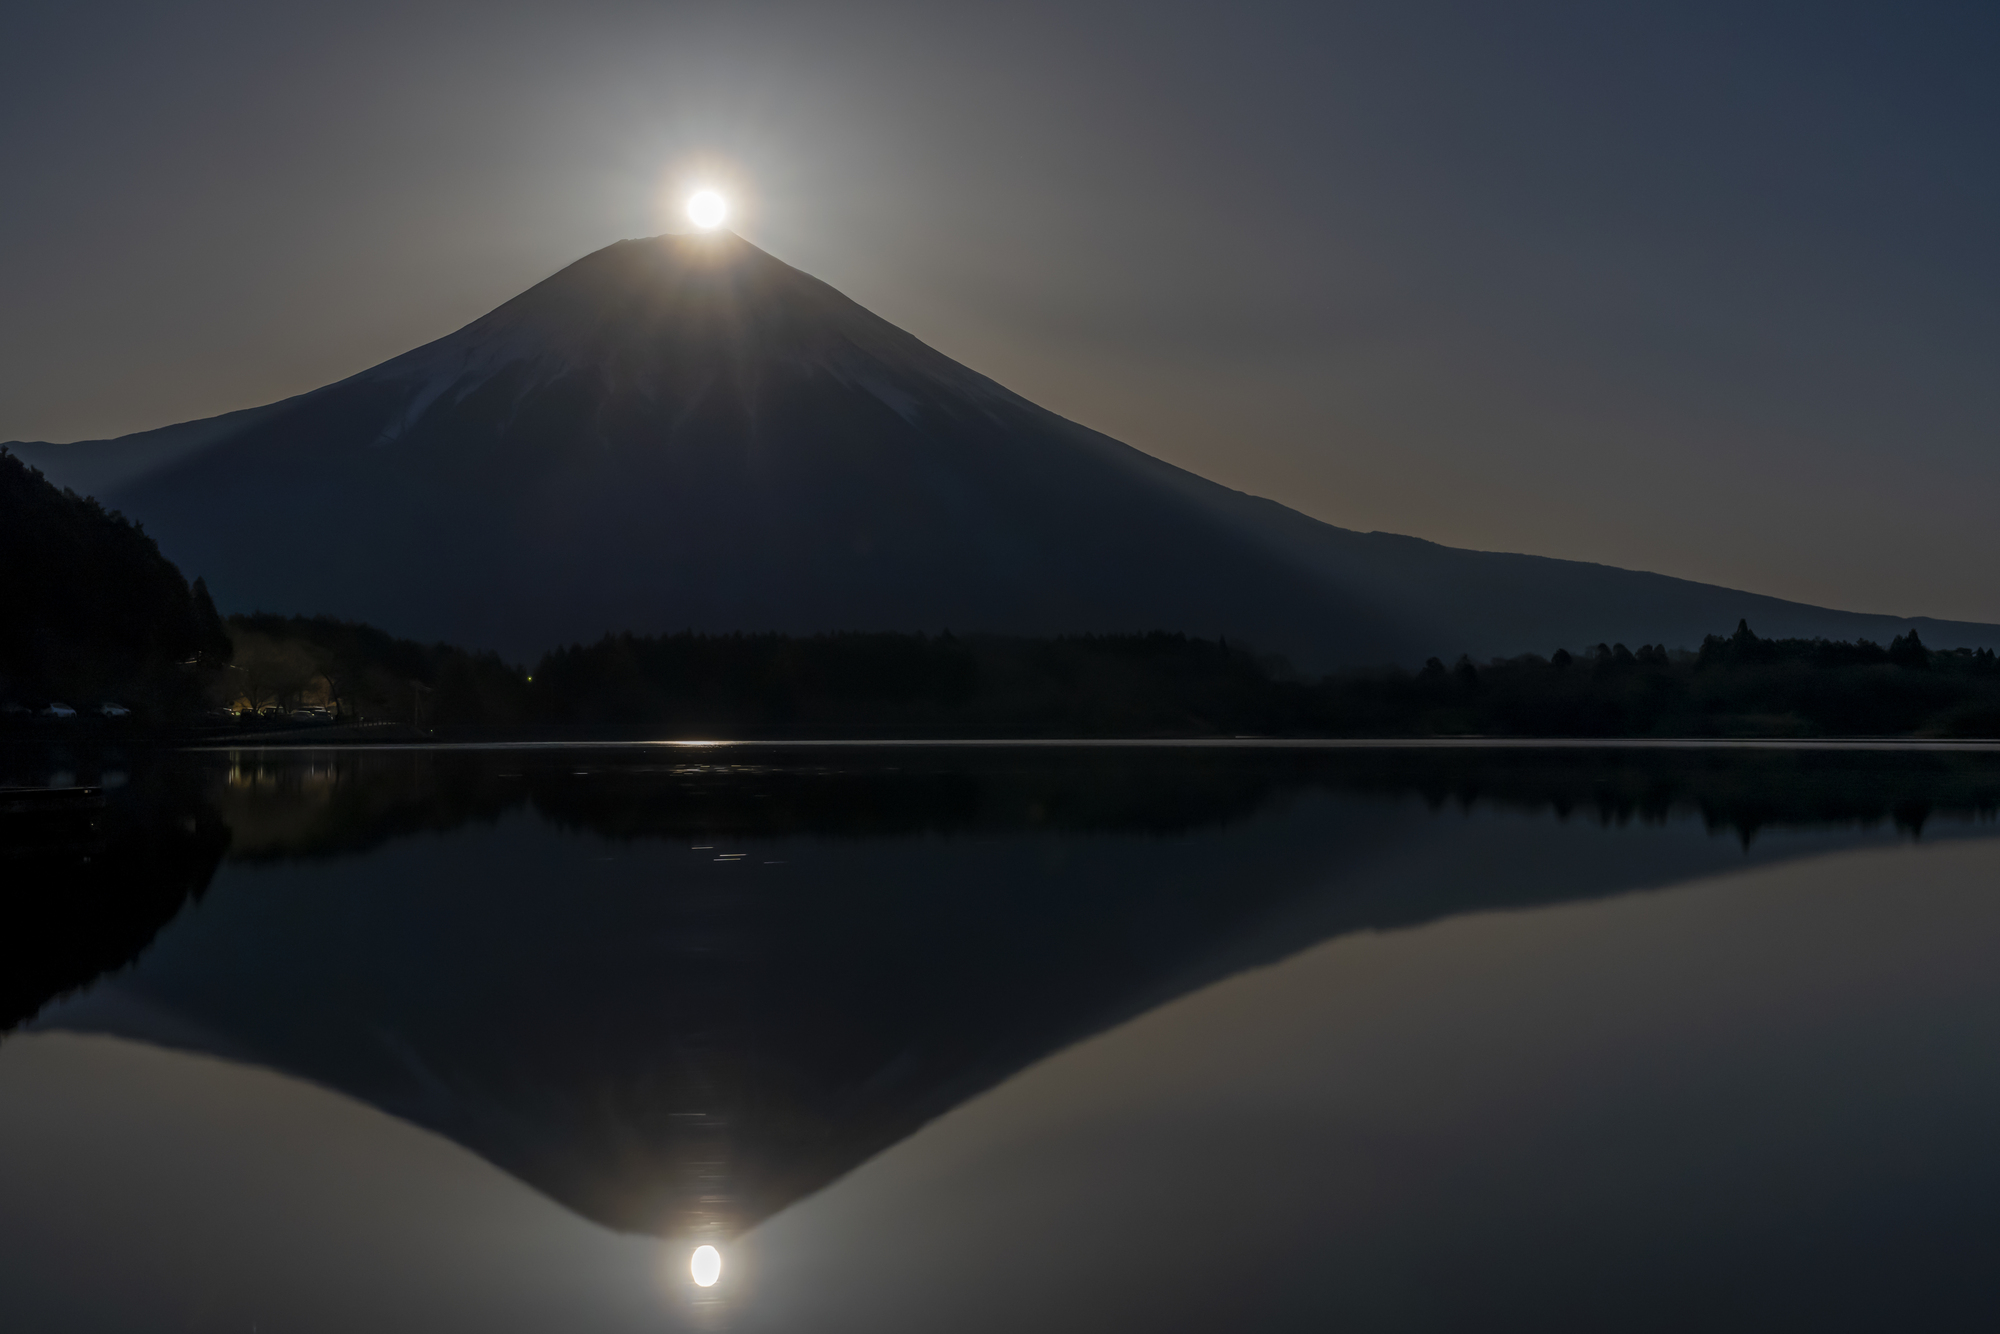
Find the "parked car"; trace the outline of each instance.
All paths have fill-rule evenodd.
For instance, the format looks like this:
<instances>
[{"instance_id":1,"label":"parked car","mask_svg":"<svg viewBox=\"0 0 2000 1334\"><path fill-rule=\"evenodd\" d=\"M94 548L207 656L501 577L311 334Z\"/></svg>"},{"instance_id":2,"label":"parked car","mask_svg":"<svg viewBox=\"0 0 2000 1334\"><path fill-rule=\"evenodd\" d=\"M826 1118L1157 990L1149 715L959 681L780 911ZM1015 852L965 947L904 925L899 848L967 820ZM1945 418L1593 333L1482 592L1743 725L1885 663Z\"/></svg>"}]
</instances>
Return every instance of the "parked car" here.
<instances>
[{"instance_id":1,"label":"parked car","mask_svg":"<svg viewBox=\"0 0 2000 1334\"><path fill-rule=\"evenodd\" d=\"M14 701L9 701L0 705L0 718L17 719L31 716L33 710Z\"/></svg>"},{"instance_id":2,"label":"parked car","mask_svg":"<svg viewBox=\"0 0 2000 1334\"><path fill-rule=\"evenodd\" d=\"M100 705L97 711L104 717L110 719L126 718L130 716L131 711L127 708L114 702L107 702Z\"/></svg>"},{"instance_id":3,"label":"parked car","mask_svg":"<svg viewBox=\"0 0 2000 1334\"><path fill-rule=\"evenodd\" d=\"M76 710L66 704L58 703L52 703L40 711L40 716L45 718L62 719L73 719L77 716Z\"/></svg>"}]
</instances>

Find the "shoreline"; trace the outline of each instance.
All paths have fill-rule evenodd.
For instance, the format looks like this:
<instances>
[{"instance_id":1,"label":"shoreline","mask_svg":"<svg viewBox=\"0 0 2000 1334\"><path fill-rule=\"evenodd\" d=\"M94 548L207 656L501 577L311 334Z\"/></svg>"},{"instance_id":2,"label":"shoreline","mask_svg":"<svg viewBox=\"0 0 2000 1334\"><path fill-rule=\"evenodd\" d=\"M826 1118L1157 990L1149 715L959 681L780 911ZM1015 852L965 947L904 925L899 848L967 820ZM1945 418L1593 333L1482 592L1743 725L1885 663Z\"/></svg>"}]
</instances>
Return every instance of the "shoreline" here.
<instances>
[{"instance_id":1,"label":"shoreline","mask_svg":"<svg viewBox=\"0 0 2000 1334\"><path fill-rule=\"evenodd\" d=\"M1857 738L1532 738L1508 737L1338 738L1198 737L1192 738L854 738L688 739L659 738L593 739L437 739L370 742L338 739L324 742L273 740L180 744L175 749L208 753L250 750L446 750L450 751L656 749L672 750L899 749L1103 749L1372 750L1812 750L2000 753L2000 739Z\"/></svg>"}]
</instances>

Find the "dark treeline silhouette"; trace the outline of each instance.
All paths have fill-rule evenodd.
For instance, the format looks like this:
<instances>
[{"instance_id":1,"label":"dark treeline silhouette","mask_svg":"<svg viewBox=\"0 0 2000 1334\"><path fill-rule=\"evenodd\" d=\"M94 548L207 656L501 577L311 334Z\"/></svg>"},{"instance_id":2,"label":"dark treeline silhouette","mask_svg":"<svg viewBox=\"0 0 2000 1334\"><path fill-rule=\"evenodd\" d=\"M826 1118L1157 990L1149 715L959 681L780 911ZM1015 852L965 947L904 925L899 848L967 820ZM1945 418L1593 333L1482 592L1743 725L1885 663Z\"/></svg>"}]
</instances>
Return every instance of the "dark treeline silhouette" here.
<instances>
[{"instance_id":1,"label":"dark treeline silhouette","mask_svg":"<svg viewBox=\"0 0 2000 1334\"><path fill-rule=\"evenodd\" d=\"M1449 667L1435 658L1419 672L1346 673L1307 683L1239 646L1175 634L1026 639L905 635L612 637L545 656L515 718L485 720L647 726L681 734L1021 736L1236 735L1410 736L1415 735L1633 736L2000 735L2000 666L1991 650L1934 652L1912 633L1889 644L1760 639L1741 623L1731 637L1711 636L1696 654L1621 645ZM439 718L476 712L441 699Z\"/></svg>"},{"instance_id":2,"label":"dark treeline silhouette","mask_svg":"<svg viewBox=\"0 0 2000 1334\"><path fill-rule=\"evenodd\" d=\"M424 645L336 618L255 615L228 618L236 658L224 678L229 704L245 709L306 703L325 706L342 720L408 722L429 731L466 728L665 729L680 735L920 736L1200 735L1253 720L1268 729L1285 721L1276 667L1224 642L1165 633L1037 639L860 632L798 637L769 634L614 636L548 653L531 672L448 645Z\"/></svg>"},{"instance_id":3,"label":"dark treeline silhouette","mask_svg":"<svg viewBox=\"0 0 2000 1334\"><path fill-rule=\"evenodd\" d=\"M536 670L531 703L538 721L663 726L681 731L868 735L1177 735L1249 730L1247 723L1275 724L1283 717L1279 686L1264 663L1226 643L1164 633L1028 639L946 634L941 635L845 634L808 637L684 634L655 638L621 635L547 654Z\"/></svg>"},{"instance_id":4,"label":"dark treeline silhouette","mask_svg":"<svg viewBox=\"0 0 2000 1334\"><path fill-rule=\"evenodd\" d=\"M0 880L8 889L0 935L0 1034L28 1019L45 1004L135 960L168 921L205 890L228 846L229 830L217 809L185 771L142 765L104 807L58 808L52 811L15 810L0 800ZM0 770L0 793L11 784L40 776Z\"/></svg>"},{"instance_id":5,"label":"dark treeline silhouette","mask_svg":"<svg viewBox=\"0 0 2000 1334\"><path fill-rule=\"evenodd\" d=\"M95 501L55 487L8 451L0 448L0 707L10 712L61 703L83 711L118 703L146 722L174 721L199 706L207 679L230 651L226 633L200 578L191 586L143 530Z\"/></svg>"},{"instance_id":6,"label":"dark treeline silhouette","mask_svg":"<svg viewBox=\"0 0 2000 1334\"><path fill-rule=\"evenodd\" d=\"M1434 658L1419 673L1330 679L1320 689L1331 710L1320 717L1336 733L1558 736L1908 736L1979 737L2000 735L2000 664L1991 650L1930 651L1913 631L1884 648L1870 642L1759 638L1741 621L1732 636L1709 635L1698 652L1670 652L1662 645L1600 645L1581 655L1559 650L1546 659L1533 655L1476 665L1462 658L1450 669Z\"/></svg>"},{"instance_id":7,"label":"dark treeline silhouette","mask_svg":"<svg viewBox=\"0 0 2000 1334\"><path fill-rule=\"evenodd\" d=\"M229 620L238 659L228 679L279 700L314 692L343 716L400 721L434 729L631 730L686 737L1077 737L1237 735L1381 737L1451 735L1619 737L1857 735L1975 737L2000 735L2000 666L1991 650L1930 650L1912 632L1889 643L1759 639L1745 623L1691 652L1621 644L1449 666L1434 658L1420 671L1355 672L1302 681L1281 662L1225 641L1163 633L1030 639L983 635L843 634L616 635L547 653L532 672L446 645L424 646L331 618L236 617Z\"/></svg>"},{"instance_id":8,"label":"dark treeline silhouette","mask_svg":"<svg viewBox=\"0 0 2000 1334\"><path fill-rule=\"evenodd\" d=\"M1614 826L1696 815L1705 827L1750 843L1766 828L1891 826L1919 835L1934 816L1987 821L2000 814L2000 762L1979 751L1500 749L1267 750L1247 748L1134 751L1116 748L932 751L878 754L771 747L745 762L661 761L642 752L498 752L490 756L363 748L308 757L282 750L235 757L224 782L206 786L215 813L230 830L232 860L314 860L359 854L396 839L490 821L524 806L555 825L613 839L682 841L710 836L755 838L1010 835L1027 831L1172 836L1233 824L1307 789L1470 809L1482 807Z\"/></svg>"}]
</instances>

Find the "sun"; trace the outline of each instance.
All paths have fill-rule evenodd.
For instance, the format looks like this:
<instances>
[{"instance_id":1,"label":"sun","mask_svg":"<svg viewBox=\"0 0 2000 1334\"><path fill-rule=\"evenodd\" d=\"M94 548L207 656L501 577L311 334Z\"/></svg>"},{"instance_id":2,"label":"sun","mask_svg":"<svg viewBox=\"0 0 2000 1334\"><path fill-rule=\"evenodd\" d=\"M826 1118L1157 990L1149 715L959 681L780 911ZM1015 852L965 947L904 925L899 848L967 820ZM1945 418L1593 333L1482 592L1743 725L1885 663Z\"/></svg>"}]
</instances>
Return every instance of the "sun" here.
<instances>
[{"instance_id":1,"label":"sun","mask_svg":"<svg viewBox=\"0 0 2000 1334\"><path fill-rule=\"evenodd\" d=\"M696 192L687 199L686 206L687 217L701 230L712 230L721 225L728 215L728 205L724 198L714 190L704 189Z\"/></svg>"},{"instance_id":2,"label":"sun","mask_svg":"<svg viewBox=\"0 0 2000 1334\"><path fill-rule=\"evenodd\" d=\"M722 1263L718 1250L713 1245L701 1245L693 1252L690 1264L691 1275L697 1286L712 1287L720 1278Z\"/></svg>"}]
</instances>

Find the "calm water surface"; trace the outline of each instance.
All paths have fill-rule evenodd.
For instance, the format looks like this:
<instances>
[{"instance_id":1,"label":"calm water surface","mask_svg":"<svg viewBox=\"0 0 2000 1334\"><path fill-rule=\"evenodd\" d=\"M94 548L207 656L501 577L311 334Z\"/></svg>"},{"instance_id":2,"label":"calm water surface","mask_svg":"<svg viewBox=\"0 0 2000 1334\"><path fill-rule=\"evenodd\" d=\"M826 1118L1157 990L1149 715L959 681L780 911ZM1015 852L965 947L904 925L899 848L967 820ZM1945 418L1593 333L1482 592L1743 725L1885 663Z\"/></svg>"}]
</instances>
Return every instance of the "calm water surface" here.
<instances>
[{"instance_id":1,"label":"calm water surface","mask_svg":"<svg viewBox=\"0 0 2000 1334\"><path fill-rule=\"evenodd\" d=\"M0 816L8 927L0 964L0 1327L9 1330L950 1331L1993 1328L2000 1296L2000 753L795 748L0 754L0 782L104 782L102 812ZM696 1287L688 1259L703 1244L721 1252L721 1281Z\"/></svg>"}]
</instances>

